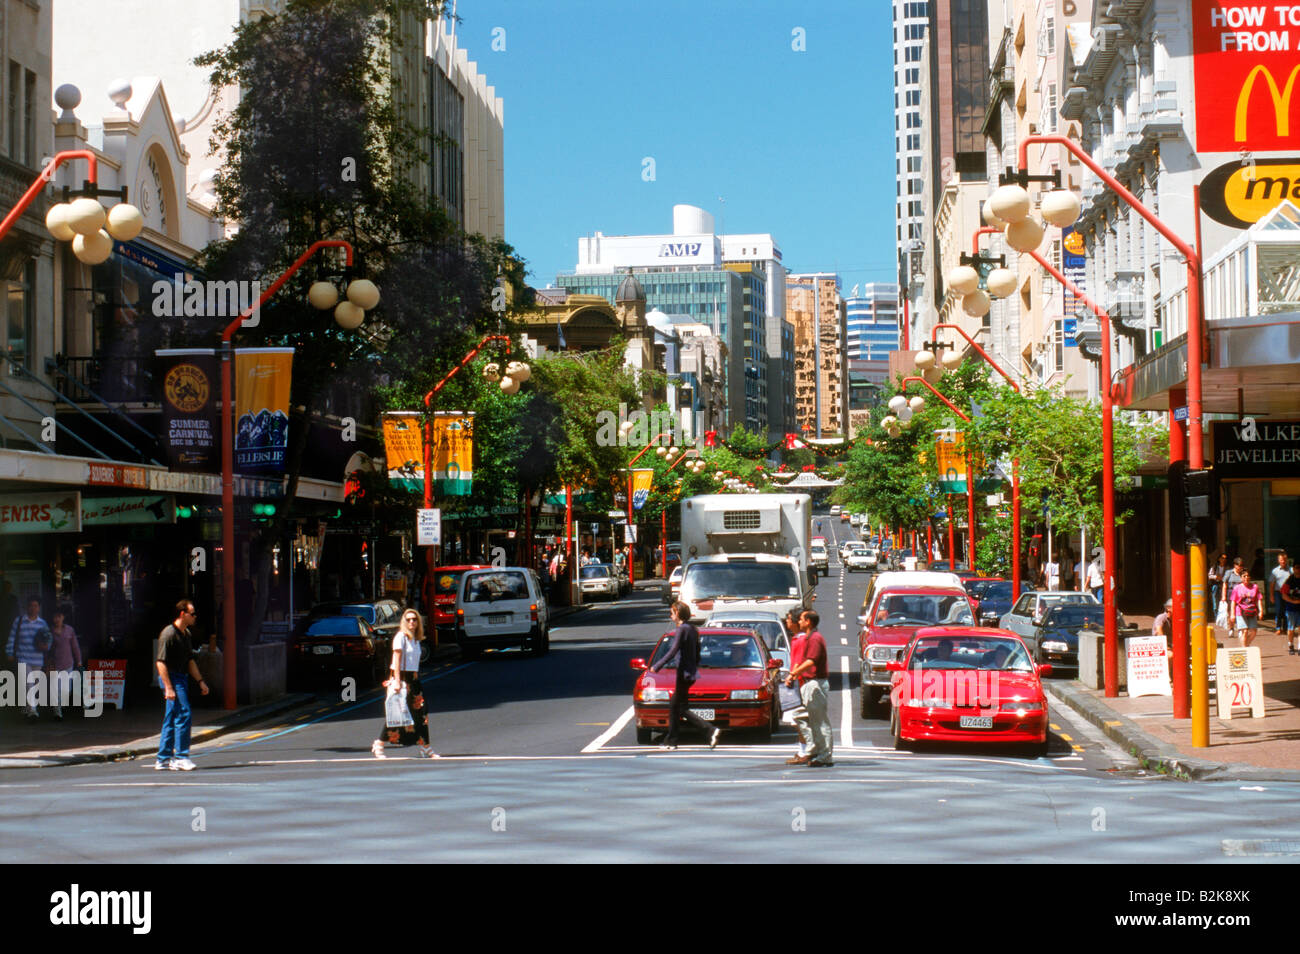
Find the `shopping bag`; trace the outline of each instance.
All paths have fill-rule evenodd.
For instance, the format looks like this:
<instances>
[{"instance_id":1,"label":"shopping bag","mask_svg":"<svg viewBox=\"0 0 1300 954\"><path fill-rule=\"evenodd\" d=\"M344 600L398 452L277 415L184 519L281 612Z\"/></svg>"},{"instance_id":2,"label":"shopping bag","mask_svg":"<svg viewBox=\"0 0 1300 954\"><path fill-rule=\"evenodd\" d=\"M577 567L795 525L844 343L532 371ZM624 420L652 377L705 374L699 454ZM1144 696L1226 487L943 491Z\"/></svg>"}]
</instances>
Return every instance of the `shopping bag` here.
<instances>
[{"instance_id":1,"label":"shopping bag","mask_svg":"<svg viewBox=\"0 0 1300 954\"><path fill-rule=\"evenodd\" d=\"M1215 625L1220 628L1227 629L1232 628L1229 619L1228 602L1222 599L1218 604Z\"/></svg>"},{"instance_id":2,"label":"shopping bag","mask_svg":"<svg viewBox=\"0 0 1300 954\"><path fill-rule=\"evenodd\" d=\"M788 686L783 682L778 686L779 701L782 712L787 713L803 705L800 692L799 685Z\"/></svg>"},{"instance_id":3,"label":"shopping bag","mask_svg":"<svg viewBox=\"0 0 1300 954\"><path fill-rule=\"evenodd\" d=\"M414 720L410 713L407 702L407 687L401 684L400 688L389 686L385 702L386 727L393 728L398 728L414 725Z\"/></svg>"}]
</instances>

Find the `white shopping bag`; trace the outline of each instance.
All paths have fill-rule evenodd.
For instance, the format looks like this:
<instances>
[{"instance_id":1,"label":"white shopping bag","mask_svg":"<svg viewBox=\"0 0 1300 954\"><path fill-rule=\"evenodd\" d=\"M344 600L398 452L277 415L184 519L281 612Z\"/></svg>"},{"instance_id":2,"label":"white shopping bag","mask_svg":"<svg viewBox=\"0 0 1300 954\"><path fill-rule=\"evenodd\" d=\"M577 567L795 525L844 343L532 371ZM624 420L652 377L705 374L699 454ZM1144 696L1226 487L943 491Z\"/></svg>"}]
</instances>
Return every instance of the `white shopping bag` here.
<instances>
[{"instance_id":1,"label":"white shopping bag","mask_svg":"<svg viewBox=\"0 0 1300 954\"><path fill-rule=\"evenodd\" d=\"M407 702L407 687L403 684L399 687L389 686L385 702L386 727L393 728L398 728L414 725L414 720L410 713Z\"/></svg>"},{"instance_id":2,"label":"white shopping bag","mask_svg":"<svg viewBox=\"0 0 1300 954\"><path fill-rule=\"evenodd\" d=\"M1225 629L1231 629L1232 627L1229 617L1229 608L1227 600L1221 600L1218 604L1215 625L1220 628Z\"/></svg>"}]
</instances>

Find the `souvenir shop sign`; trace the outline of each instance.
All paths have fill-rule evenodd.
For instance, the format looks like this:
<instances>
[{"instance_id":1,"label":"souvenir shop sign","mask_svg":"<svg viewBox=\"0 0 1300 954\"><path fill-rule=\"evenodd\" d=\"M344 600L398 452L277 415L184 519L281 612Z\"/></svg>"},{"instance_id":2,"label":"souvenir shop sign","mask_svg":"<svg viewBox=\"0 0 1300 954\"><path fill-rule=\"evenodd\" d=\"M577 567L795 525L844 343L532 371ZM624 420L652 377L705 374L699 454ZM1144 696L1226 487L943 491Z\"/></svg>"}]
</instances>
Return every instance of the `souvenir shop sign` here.
<instances>
[{"instance_id":1,"label":"souvenir shop sign","mask_svg":"<svg viewBox=\"0 0 1300 954\"><path fill-rule=\"evenodd\" d=\"M0 535L33 534L59 532L79 532L81 528L81 496L79 492L64 493L0 494Z\"/></svg>"},{"instance_id":2,"label":"souvenir shop sign","mask_svg":"<svg viewBox=\"0 0 1300 954\"><path fill-rule=\"evenodd\" d=\"M162 524L175 522L174 498L167 496L134 496L122 497L82 498L82 527L131 524Z\"/></svg>"}]
</instances>

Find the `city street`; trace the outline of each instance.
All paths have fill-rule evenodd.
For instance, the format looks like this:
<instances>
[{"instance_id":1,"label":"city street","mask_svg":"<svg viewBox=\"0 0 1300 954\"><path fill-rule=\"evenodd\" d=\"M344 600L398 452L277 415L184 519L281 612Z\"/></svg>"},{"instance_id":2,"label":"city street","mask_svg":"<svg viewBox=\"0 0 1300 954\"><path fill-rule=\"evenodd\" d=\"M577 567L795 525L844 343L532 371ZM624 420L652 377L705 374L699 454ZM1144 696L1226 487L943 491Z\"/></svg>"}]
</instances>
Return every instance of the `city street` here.
<instances>
[{"instance_id":1,"label":"city street","mask_svg":"<svg viewBox=\"0 0 1300 954\"><path fill-rule=\"evenodd\" d=\"M319 861L767 861L778 848L786 859L830 861L1065 861L1122 862L1231 860L1249 854L1236 843L1293 837L1295 784L1182 783L1144 775L1110 742L1060 708L1053 708L1051 749L1046 759L989 749L893 752L886 718L861 719L856 709L856 617L869 574L842 575L832 542L831 574L818 584L816 604L830 651L836 765L826 771L784 765L796 742L787 726L768 745L724 736L716 752L689 735L675 752L636 744L631 723L629 658L647 655L666 625L666 610L654 589L575 615L553 630L551 654L537 660L502 651L468 665L453 659L425 676L436 761L402 758L401 748L381 763L368 753L383 718L378 693L355 703L321 704L311 711L195 748L196 772L155 774L151 758L120 763L0 772L0 860L154 861L160 836L167 841L169 860L261 862ZM842 539L848 528L837 523L825 533Z\"/></svg>"}]
</instances>

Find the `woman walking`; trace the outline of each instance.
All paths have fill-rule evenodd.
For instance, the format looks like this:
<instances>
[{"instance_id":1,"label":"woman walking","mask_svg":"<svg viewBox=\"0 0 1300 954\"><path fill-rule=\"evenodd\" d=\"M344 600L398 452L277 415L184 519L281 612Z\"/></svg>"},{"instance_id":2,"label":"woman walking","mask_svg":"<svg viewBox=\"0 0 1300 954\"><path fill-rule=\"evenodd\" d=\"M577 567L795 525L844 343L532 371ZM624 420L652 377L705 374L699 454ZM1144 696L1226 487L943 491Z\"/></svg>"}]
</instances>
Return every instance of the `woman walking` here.
<instances>
[{"instance_id":1,"label":"woman walking","mask_svg":"<svg viewBox=\"0 0 1300 954\"><path fill-rule=\"evenodd\" d=\"M419 672L421 645L425 638L421 618L415 610L407 608L403 614L399 631L393 640L389 679L383 685L397 691L405 687L408 710L412 719L412 725L397 727L384 726L379 737L372 745L372 754L377 758L386 758L385 744L407 745L418 741L420 758L440 758L429 745L428 721Z\"/></svg>"},{"instance_id":2,"label":"woman walking","mask_svg":"<svg viewBox=\"0 0 1300 954\"><path fill-rule=\"evenodd\" d=\"M63 610L58 610L52 615L51 630L52 642L46 656L46 670L51 675L58 673L74 673L83 668L80 646L73 628L65 623L65 615ZM56 689L56 685L70 685L71 676L66 676L57 682L52 679L50 684L56 719L63 720L62 698Z\"/></svg>"},{"instance_id":3,"label":"woman walking","mask_svg":"<svg viewBox=\"0 0 1300 954\"><path fill-rule=\"evenodd\" d=\"M1256 636L1259 617L1263 614L1263 598L1259 586L1252 582L1250 571L1242 569L1240 573L1241 581L1235 585L1230 594L1232 609L1235 616L1235 625L1242 638L1243 647L1250 647Z\"/></svg>"}]
</instances>

